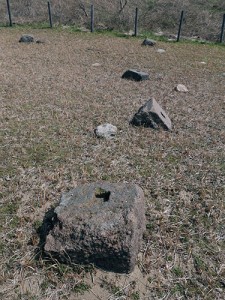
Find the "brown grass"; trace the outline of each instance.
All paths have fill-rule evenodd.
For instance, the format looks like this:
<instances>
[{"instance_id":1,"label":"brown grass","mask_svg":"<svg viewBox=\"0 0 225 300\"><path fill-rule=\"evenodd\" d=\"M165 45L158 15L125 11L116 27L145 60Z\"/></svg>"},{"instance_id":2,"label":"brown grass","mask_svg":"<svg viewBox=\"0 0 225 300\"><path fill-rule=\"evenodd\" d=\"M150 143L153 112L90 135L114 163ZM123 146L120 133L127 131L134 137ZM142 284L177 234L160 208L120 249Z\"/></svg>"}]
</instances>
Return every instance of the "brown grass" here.
<instances>
[{"instance_id":1,"label":"brown grass","mask_svg":"<svg viewBox=\"0 0 225 300\"><path fill-rule=\"evenodd\" d=\"M167 50L164 54L157 53L156 48L142 47L140 38L121 38L98 34L70 33L66 31L30 30L36 39L45 40L44 44L23 44L17 42L24 31L15 29L1 29L0 62L1 150L0 247L0 296L5 299L178 299L224 299L225 275L225 230L224 226L225 170L224 147L225 137L225 102L224 89L225 73L224 47L218 46L181 43L166 43L158 42L157 47ZM37 231L48 208L57 204L62 193L81 183L104 180L115 182L135 182L143 188L146 198L147 227L135 272L129 275L121 275L102 272L91 266L67 266L35 258L39 240ZM128 122L138 108L153 95L172 120L173 128L171 132L131 127ZM116 138L109 141L96 139L93 133L95 126L106 121L117 126L119 131ZM129 68L136 68L150 73L150 80L138 83L121 79L121 75ZM175 92L174 87L179 83L185 84L190 91L185 94ZM93 63L101 63L97 68Z\"/></svg>"}]
</instances>

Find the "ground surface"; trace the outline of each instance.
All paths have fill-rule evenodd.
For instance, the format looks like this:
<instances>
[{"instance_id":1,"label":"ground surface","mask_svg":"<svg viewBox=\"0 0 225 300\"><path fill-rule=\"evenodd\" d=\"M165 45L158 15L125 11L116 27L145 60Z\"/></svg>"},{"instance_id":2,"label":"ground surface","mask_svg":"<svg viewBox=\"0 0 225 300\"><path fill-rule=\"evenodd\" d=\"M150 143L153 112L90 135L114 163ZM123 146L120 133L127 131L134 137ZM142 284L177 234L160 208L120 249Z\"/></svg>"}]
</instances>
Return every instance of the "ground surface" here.
<instances>
[{"instance_id":1,"label":"ground surface","mask_svg":"<svg viewBox=\"0 0 225 300\"><path fill-rule=\"evenodd\" d=\"M225 48L221 46L179 43L158 43L155 48L141 46L142 39L113 37L86 33L71 33L64 31L8 29L0 29L0 99L1 137L0 154L1 159L0 200L0 296L5 299L192 299L225 299L225 228L224 224L225 210L224 204L225 192L225 76ZM38 248L39 238L37 231L47 210L58 203L61 194L80 183L106 180L114 182L135 182L143 188L146 198L147 228L135 271L129 276L103 272L91 266L67 266L35 257ZM153 96L172 119L173 131L168 131L130 127L129 121L138 108ZM97 139L93 133L95 126L107 121L118 127L118 137L109 141ZM121 79L121 75L129 68L139 69L150 74L150 80L138 83ZM22 44L18 42L22 33L32 33L35 39L42 39L45 43ZM189 93L178 93L173 89L179 83L187 85ZM157 47L167 51L161 54L156 52Z\"/></svg>"}]
</instances>

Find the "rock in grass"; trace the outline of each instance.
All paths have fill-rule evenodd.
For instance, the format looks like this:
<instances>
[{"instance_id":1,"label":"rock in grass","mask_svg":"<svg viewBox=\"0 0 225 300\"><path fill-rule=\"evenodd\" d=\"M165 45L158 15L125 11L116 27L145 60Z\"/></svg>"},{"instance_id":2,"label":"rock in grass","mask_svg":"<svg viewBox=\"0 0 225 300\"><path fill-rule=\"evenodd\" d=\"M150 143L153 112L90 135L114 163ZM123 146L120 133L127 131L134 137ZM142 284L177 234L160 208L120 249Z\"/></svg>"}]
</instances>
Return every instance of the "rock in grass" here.
<instances>
[{"instance_id":1,"label":"rock in grass","mask_svg":"<svg viewBox=\"0 0 225 300\"><path fill-rule=\"evenodd\" d=\"M131 69L129 70L127 70L122 76L122 78L136 81L148 80L149 78L149 74L144 72Z\"/></svg>"},{"instance_id":2,"label":"rock in grass","mask_svg":"<svg viewBox=\"0 0 225 300\"><path fill-rule=\"evenodd\" d=\"M123 273L128 273L133 270L140 247L145 226L145 201L142 189L135 184L125 183L120 184L104 182L105 183L94 183L81 185L65 194L61 198L59 205L55 208L54 213L45 220L43 225L47 224L46 228L51 228L46 237L46 242L44 248L45 253L51 257L55 258L62 262L79 264L92 263L105 270Z\"/></svg>"},{"instance_id":3,"label":"rock in grass","mask_svg":"<svg viewBox=\"0 0 225 300\"><path fill-rule=\"evenodd\" d=\"M153 39L148 39L146 38L142 43L142 45L147 46L155 46L156 45L156 41L152 40Z\"/></svg>"},{"instance_id":4,"label":"rock in grass","mask_svg":"<svg viewBox=\"0 0 225 300\"><path fill-rule=\"evenodd\" d=\"M157 49L157 52L159 53L163 53L167 52L163 49L159 49L161 48Z\"/></svg>"},{"instance_id":5,"label":"rock in grass","mask_svg":"<svg viewBox=\"0 0 225 300\"><path fill-rule=\"evenodd\" d=\"M33 36L29 35L22 35L19 41L19 42L28 43L34 42L34 40Z\"/></svg>"},{"instance_id":6,"label":"rock in grass","mask_svg":"<svg viewBox=\"0 0 225 300\"><path fill-rule=\"evenodd\" d=\"M108 139L112 138L116 135L117 131L117 127L111 124L107 123L103 124L98 126L97 127L94 131L96 136L100 138L104 138Z\"/></svg>"},{"instance_id":7,"label":"rock in grass","mask_svg":"<svg viewBox=\"0 0 225 300\"><path fill-rule=\"evenodd\" d=\"M188 90L186 86L182 84L178 84L175 88L176 91L181 92L188 92Z\"/></svg>"},{"instance_id":8,"label":"rock in grass","mask_svg":"<svg viewBox=\"0 0 225 300\"><path fill-rule=\"evenodd\" d=\"M156 129L159 127L161 127L167 130L170 130L172 126L171 125L171 121L165 112L156 101L153 97L144 104L144 105L140 107L137 113L135 113L135 114L130 122L130 124L134 125L135 126L139 126L150 127Z\"/></svg>"},{"instance_id":9,"label":"rock in grass","mask_svg":"<svg viewBox=\"0 0 225 300\"><path fill-rule=\"evenodd\" d=\"M46 43L42 40L36 40L36 43L39 44L43 44Z\"/></svg>"}]
</instances>

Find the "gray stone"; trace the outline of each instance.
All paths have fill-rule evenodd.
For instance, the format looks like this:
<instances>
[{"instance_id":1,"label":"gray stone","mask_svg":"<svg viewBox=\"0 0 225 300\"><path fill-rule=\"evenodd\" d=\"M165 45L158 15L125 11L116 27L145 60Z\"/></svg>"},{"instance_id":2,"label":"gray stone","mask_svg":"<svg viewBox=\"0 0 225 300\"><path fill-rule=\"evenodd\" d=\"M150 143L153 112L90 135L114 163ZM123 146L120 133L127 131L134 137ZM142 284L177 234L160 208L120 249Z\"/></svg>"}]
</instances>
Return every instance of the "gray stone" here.
<instances>
[{"instance_id":1,"label":"gray stone","mask_svg":"<svg viewBox=\"0 0 225 300\"><path fill-rule=\"evenodd\" d=\"M116 135L117 131L117 127L111 124L107 123L103 124L98 126L97 127L94 132L95 132L96 136L100 138L104 138L108 139L112 138Z\"/></svg>"},{"instance_id":2,"label":"gray stone","mask_svg":"<svg viewBox=\"0 0 225 300\"><path fill-rule=\"evenodd\" d=\"M33 36L27 35L22 35L19 41L19 42L28 43L34 42L34 40Z\"/></svg>"},{"instance_id":3,"label":"gray stone","mask_svg":"<svg viewBox=\"0 0 225 300\"><path fill-rule=\"evenodd\" d=\"M119 184L104 182L102 183L94 183L81 185L65 194L62 195L59 205L54 209L54 216L45 221L47 225L51 230L48 231L44 248L45 254L57 259L62 262L67 263L74 263L81 264L92 263L101 268L110 271L122 273L130 273L134 268L137 256L140 249L143 234L146 225L145 220L145 204L144 195L142 189L135 184L123 183Z\"/></svg>"},{"instance_id":4,"label":"gray stone","mask_svg":"<svg viewBox=\"0 0 225 300\"><path fill-rule=\"evenodd\" d=\"M156 41L149 39L146 38L142 43L142 45L147 46L155 46L156 45Z\"/></svg>"},{"instance_id":5,"label":"gray stone","mask_svg":"<svg viewBox=\"0 0 225 300\"><path fill-rule=\"evenodd\" d=\"M149 79L149 74L144 72L131 69L129 70L127 70L122 76L122 78L127 79L138 81L147 80Z\"/></svg>"},{"instance_id":6,"label":"gray stone","mask_svg":"<svg viewBox=\"0 0 225 300\"><path fill-rule=\"evenodd\" d=\"M140 126L149 127L157 129L160 126L166 130L170 130L172 126L171 125L171 121L165 112L156 101L154 98L152 98L146 102L143 106L142 105L136 114L135 114L130 122L132 125L136 126Z\"/></svg>"}]
</instances>

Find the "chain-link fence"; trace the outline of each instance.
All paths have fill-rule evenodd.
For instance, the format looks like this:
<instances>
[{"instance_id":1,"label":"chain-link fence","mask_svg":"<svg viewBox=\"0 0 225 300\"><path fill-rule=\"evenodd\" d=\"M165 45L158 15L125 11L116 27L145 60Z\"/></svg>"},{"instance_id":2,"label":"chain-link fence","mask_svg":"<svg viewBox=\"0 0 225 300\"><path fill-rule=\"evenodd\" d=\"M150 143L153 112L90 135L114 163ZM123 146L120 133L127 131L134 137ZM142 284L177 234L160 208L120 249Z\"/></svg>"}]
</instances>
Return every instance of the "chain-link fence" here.
<instances>
[{"instance_id":1,"label":"chain-link fence","mask_svg":"<svg viewBox=\"0 0 225 300\"><path fill-rule=\"evenodd\" d=\"M74 0L53 0L49 1L43 0L0 0L0 22L3 26L7 25L31 23L49 24L49 15L48 2L51 9L51 21L54 26L66 24L91 29L91 5L94 9L93 25L95 30L112 29L122 31L134 30L136 6L138 9L138 19L137 17L138 32L141 33L152 31L157 32L161 31L167 34L177 34L180 18L180 14L183 9L184 15L181 35L188 37L199 37L213 41L218 41L221 36L221 32L223 16L225 9L225 2L220 0L212 2L218 4L209 6L203 5L201 1L167 1L163 0L159 1L151 0L144 1L124 0L111 1L101 0L90 1ZM9 7L11 14L9 19L9 11Z\"/></svg>"}]
</instances>

